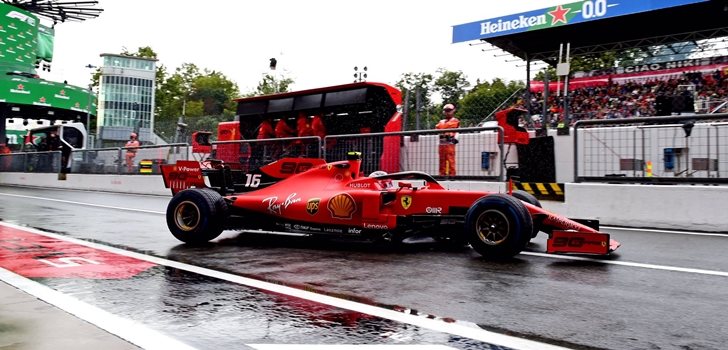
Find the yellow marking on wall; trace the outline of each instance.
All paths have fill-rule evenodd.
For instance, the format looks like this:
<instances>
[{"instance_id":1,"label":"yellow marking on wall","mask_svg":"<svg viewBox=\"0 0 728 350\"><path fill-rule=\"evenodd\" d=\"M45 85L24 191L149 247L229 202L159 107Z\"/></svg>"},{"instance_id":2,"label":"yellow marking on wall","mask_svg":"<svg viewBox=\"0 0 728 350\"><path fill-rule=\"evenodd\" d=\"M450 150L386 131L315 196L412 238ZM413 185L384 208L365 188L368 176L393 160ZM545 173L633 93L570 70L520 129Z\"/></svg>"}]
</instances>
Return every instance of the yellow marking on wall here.
<instances>
[{"instance_id":1,"label":"yellow marking on wall","mask_svg":"<svg viewBox=\"0 0 728 350\"><path fill-rule=\"evenodd\" d=\"M529 183L520 183L524 190L532 194L535 194L532 188Z\"/></svg>"},{"instance_id":2,"label":"yellow marking on wall","mask_svg":"<svg viewBox=\"0 0 728 350\"><path fill-rule=\"evenodd\" d=\"M558 195L563 195L563 192L560 187L557 183L550 183L550 186L553 191Z\"/></svg>"}]
</instances>

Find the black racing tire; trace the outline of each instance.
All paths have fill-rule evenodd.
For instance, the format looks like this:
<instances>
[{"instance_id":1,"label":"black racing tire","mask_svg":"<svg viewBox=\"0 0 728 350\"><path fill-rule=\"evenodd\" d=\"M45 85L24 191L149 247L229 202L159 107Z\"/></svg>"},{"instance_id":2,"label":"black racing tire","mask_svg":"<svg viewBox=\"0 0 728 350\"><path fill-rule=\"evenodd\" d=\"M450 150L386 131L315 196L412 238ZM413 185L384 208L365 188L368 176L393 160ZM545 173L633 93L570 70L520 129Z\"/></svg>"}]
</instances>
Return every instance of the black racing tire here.
<instances>
[{"instance_id":1,"label":"black racing tire","mask_svg":"<svg viewBox=\"0 0 728 350\"><path fill-rule=\"evenodd\" d=\"M530 241L533 229L532 219L525 205L519 200L506 194L492 194L478 199L467 212L465 218L465 233L473 249L486 258L495 260L508 259L520 253Z\"/></svg>"},{"instance_id":2,"label":"black racing tire","mask_svg":"<svg viewBox=\"0 0 728 350\"><path fill-rule=\"evenodd\" d=\"M540 202L535 196L528 192L523 190L515 190L512 192L512 196L525 202L538 207L543 208ZM532 238L536 237L538 233L542 230L535 222L533 226Z\"/></svg>"},{"instance_id":3,"label":"black racing tire","mask_svg":"<svg viewBox=\"0 0 728 350\"><path fill-rule=\"evenodd\" d=\"M223 230L225 222L228 216L228 208L226 203L220 194L213 190L208 188L191 188L177 193L168 204L166 215L167 225L174 237L185 243L198 244L207 242L219 236Z\"/></svg>"},{"instance_id":4,"label":"black racing tire","mask_svg":"<svg viewBox=\"0 0 728 350\"><path fill-rule=\"evenodd\" d=\"M512 192L512 196L525 202L531 204L540 208L542 208L542 206L540 202L535 196L528 192L523 190L515 190Z\"/></svg>"}]
</instances>

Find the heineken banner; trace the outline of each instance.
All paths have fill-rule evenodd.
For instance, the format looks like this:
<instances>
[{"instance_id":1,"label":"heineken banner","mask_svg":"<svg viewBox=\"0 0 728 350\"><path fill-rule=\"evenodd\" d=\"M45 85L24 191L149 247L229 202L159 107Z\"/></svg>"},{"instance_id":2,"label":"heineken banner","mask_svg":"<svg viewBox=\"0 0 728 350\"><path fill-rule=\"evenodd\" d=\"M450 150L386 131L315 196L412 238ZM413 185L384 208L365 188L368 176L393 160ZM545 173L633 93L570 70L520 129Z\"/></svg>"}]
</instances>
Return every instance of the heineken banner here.
<instances>
[{"instance_id":1,"label":"heineken banner","mask_svg":"<svg viewBox=\"0 0 728 350\"><path fill-rule=\"evenodd\" d=\"M38 30L39 21L33 14L5 3L0 3L0 67L10 68L4 70L29 72L33 71L36 59Z\"/></svg>"},{"instance_id":2,"label":"heineken banner","mask_svg":"<svg viewBox=\"0 0 728 350\"><path fill-rule=\"evenodd\" d=\"M85 113L90 109L88 105L91 101L90 114L96 115L95 101L89 90L70 85L43 80L14 75L0 75L0 103L17 104L21 104L66 109Z\"/></svg>"},{"instance_id":3,"label":"heineken banner","mask_svg":"<svg viewBox=\"0 0 728 350\"><path fill-rule=\"evenodd\" d=\"M536 30L545 29L627 15L710 1L708 0L631 0L627 1L619 0L582 0L568 3L563 3L552 7L499 17L453 26L452 42L455 43L473 40L490 38ZM605 28L605 35L609 31Z\"/></svg>"},{"instance_id":4,"label":"heineken banner","mask_svg":"<svg viewBox=\"0 0 728 350\"><path fill-rule=\"evenodd\" d=\"M27 130L8 129L7 128L5 138L6 136L7 144L8 146L17 145L22 145L23 143L24 137L27 133Z\"/></svg>"}]
</instances>

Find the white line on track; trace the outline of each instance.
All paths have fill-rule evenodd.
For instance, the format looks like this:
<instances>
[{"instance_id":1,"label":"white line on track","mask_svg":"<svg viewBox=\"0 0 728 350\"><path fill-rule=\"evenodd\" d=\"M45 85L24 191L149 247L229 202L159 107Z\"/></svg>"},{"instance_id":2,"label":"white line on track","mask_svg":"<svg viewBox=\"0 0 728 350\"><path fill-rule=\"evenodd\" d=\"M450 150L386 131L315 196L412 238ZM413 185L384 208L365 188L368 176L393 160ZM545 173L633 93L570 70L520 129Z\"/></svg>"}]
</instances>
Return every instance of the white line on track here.
<instances>
[{"instance_id":1,"label":"white line on track","mask_svg":"<svg viewBox=\"0 0 728 350\"><path fill-rule=\"evenodd\" d=\"M39 283L4 269L0 267L0 280L63 310L102 329L144 349L178 349L185 350L194 348L175 339L153 330L137 322L115 315L50 288Z\"/></svg>"},{"instance_id":2,"label":"white line on track","mask_svg":"<svg viewBox=\"0 0 728 350\"><path fill-rule=\"evenodd\" d=\"M162 211L143 210L145 209L131 208L114 206L98 204L82 202L66 200L51 198L32 196L3 193L0 193L1 196L6 196L20 198L35 199L53 202L64 203L69 204L86 206L93 207L126 211L138 212L156 214L160 214L164 215L166 213Z\"/></svg>"},{"instance_id":3,"label":"white line on track","mask_svg":"<svg viewBox=\"0 0 728 350\"><path fill-rule=\"evenodd\" d=\"M728 238L728 233L715 233L699 232L695 232L676 230L651 229L635 228L621 227L609 226L604 225L599 228L603 228L611 230L634 231L652 232L659 233L679 234L684 235L706 236L723 237Z\"/></svg>"},{"instance_id":4,"label":"white line on track","mask_svg":"<svg viewBox=\"0 0 728 350\"><path fill-rule=\"evenodd\" d=\"M451 323L436 319L432 319L425 315L415 315L366 304L315 293L277 284L239 276L232 274L143 254L137 253L65 236L5 223L0 223L2 225L77 244L162 265L250 287L295 297L361 313L441 332L460 336L488 343L516 349L529 349L558 350L566 348L487 331L469 322L458 321ZM179 348L172 346L168 348Z\"/></svg>"},{"instance_id":5,"label":"white line on track","mask_svg":"<svg viewBox=\"0 0 728 350\"><path fill-rule=\"evenodd\" d=\"M621 261L597 259L593 258L573 256L533 252L521 252L521 254L546 258L579 261L585 261L605 264L614 265L633 267L678 272L682 272L698 274L719 276L724 277L728 277L728 272L722 271L689 268L661 265L642 263Z\"/></svg>"}]
</instances>

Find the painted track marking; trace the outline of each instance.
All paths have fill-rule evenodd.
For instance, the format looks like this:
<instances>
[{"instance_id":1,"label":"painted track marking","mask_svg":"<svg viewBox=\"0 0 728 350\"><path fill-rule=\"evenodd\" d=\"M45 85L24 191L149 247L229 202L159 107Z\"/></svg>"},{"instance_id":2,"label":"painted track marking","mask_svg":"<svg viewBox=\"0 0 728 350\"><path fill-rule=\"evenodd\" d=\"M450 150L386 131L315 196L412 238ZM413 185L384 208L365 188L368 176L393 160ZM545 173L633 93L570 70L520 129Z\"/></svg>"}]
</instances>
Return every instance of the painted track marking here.
<instances>
[{"instance_id":1,"label":"painted track marking","mask_svg":"<svg viewBox=\"0 0 728 350\"><path fill-rule=\"evenodd\" d=\"M592 258L573 256L569 256L553 254L533 252L521 252L521 254L546 258L567 260L580 261L584 261L614 265L660 270L676 272L681 272L717 276L728 277L728 272L722 271L678 267L643 263L596 259Z\"/></svg>"},{"instance_id":2,"label":"painted track marking","mask_svg":"<svg viewBox=\"0 0 728 350\"><path fill-rule=\"evenodd\" d=\"M442 320L429 318L428 315L416 315L329 296L232 274L143 254L120 249L61 235L0 222L3 225L48 237L149 262L214 278L237 284L271 292L282 294L361 313L440 332L456 335L496 345L517 349L533 349L554 350L566 348L487 331L470 322L458 321L449 323ZM69 296L63 296L73 301L79 302ZM167 348L181 348L172 346Z\"/></svg>"},{"instance_id":3,"label":"painted track marking","mask_svg":"<svg viewBox=\"0 0 728 350\"><path fill-rule=\"evenodd\" d=\"M69 296L29 279L4 269L0 267L0 280L63 310L102 329L144 349L158 349L162 350L171 349L196 349L175 339L153 330L139 323L113 314Z\"/></svg>"},{"instance_id":4,"label":"painted track marking","mask_svg":"<svg viewBox=\"0 0 728 350\"><path fill-rule=\"evenodd\" d=\"M156 211L133 208L120 207L108 205L89 203L59 199L34 196L20 195L14 194L0 193L0 195L19 198L34 199L46 201L62 203L78 205L108 209L136 212L155 214L160 214L164 215L166 213L162 211Z\"/></svg>"},{"instance_id":5,"label":"painted track marking","mask_svg":"<svg viewBox=\"0 0 728 350\"><path fill-rule=\"evenodd\" d=\"M600 227L612 230L632 231L637 230L647 232L663 233L674 234L688 235L703 236L720 237L724 237L728 238L728 233L719 233L697 232L683 231L675 230L653 229L634 228L611 226L605 225Z\"/></svg>"}]
</instances>

